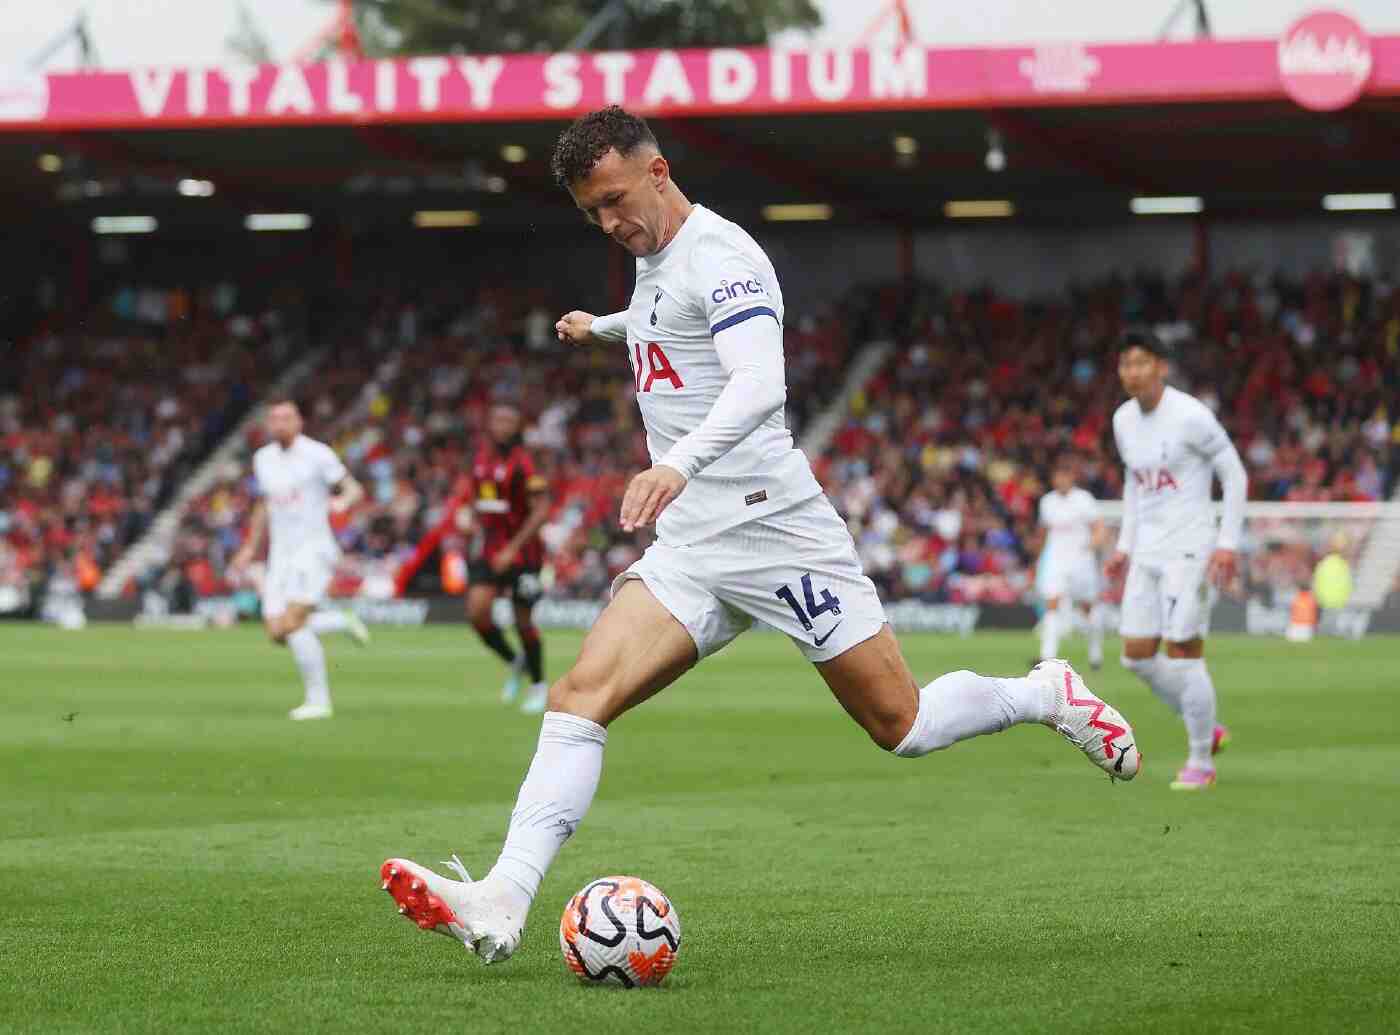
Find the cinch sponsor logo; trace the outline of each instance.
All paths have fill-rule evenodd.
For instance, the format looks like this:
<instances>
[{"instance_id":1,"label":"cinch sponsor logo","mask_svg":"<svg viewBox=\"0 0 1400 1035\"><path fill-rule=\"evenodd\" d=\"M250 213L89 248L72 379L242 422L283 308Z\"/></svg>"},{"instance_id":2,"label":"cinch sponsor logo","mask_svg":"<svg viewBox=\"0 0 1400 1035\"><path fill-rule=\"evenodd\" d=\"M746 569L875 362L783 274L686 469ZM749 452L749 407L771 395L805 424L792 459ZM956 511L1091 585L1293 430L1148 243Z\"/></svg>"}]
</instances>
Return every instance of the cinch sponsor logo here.
<instances>
[{"instance_id":1,"label":"cinch sponsor logo","mask_svg":"<svg viewBox=\"0 0 1400 1035\"><path fill-rule=\"evenodd\" d=\"M763 285L755 278L747 280L730 282L726 280L721 280L721 285L712 292L711 296L712 302L718 304L735 298L740 295L767 295Z\"/></svg>"}]
</instances>

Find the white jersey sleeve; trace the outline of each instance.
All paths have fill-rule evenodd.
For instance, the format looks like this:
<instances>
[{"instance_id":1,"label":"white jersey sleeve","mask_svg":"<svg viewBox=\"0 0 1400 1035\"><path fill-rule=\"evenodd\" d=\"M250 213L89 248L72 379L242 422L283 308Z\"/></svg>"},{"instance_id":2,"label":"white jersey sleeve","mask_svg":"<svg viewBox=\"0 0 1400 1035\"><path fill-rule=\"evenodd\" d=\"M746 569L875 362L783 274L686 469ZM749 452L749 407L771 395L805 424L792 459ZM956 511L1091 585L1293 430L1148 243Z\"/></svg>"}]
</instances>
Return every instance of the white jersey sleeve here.
<instances>
[{"instance_id":1,"label":"white jersey sleeve","mask_svg":"<svg viewBox=\"0 0 1400 1035\"><path fill-rule=\"evenodd\" d=\"M318 475L327 487L334 487L347 477L348 472L343 463L331 447L321 442L313 442L314 448L313 452L315 467Z\"/></svg>"},{"instance_id":2,"label":"white jersey sleeve","mask_svg":"<svg viewBox=\"0 0 1400 1035\"><path fill-rule=\"evenodd\" d=\"M595 317L590 329L591 333L596 337L603 340L621 342L627 339L627 310L617 313L609 314Z\"/></svg>"},{"instance_id":3,"label":"white jersey sleeve","mask_svg":"<svg viewBox=\"0 0 1400 1035\"><path fill-rule=\"evenodd\" d=\"M1217 543L1219 549L1238 550L1242 535L1245 502L1247 495L1247 474L1242 461L1223 426L1208 408L1202 406L1193 414L1188 426L1188 440L1193 448L1210 463L1221 484L1223 501L1222 516Z\"/></svg>"}]
</instances>

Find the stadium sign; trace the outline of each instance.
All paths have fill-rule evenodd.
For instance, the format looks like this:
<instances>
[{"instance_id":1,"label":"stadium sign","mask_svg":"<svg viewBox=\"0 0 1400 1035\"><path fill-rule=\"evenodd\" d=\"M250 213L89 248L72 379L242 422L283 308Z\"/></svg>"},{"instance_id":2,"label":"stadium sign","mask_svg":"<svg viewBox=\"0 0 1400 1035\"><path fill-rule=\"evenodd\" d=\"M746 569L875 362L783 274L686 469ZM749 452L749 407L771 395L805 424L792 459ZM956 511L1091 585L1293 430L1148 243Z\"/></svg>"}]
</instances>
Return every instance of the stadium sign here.
<instances>
[{"instance_id":1,"label":"stadium sign","mask_svg":"<svg viewBox=\"0 0 1400 1035\"><path fill-rule=\"evenodd\" d=\"M1370 41L1358 23L1346 15L1331 10L1306 14L1287 29L1278 44L1278 65L1280 78L1288 95L1302 107L1320 111L1338 110L1355 102L1363 93L1374 69L1374 63Z\"/></svg>"},{"instance_id":2,"label":"stadium sign","mask_svg":"<svg viewBox=\"0 0 1400 1035\"><path fill-rule=\"evenodd\" d=\"M939 49L917 46L800 50L737 48L539 54L438 56L315 64L231 65L206 68L161 67L0 78L0 129L59 129L340 123L563 119L613 102L658 115L754 114L817 111L1184 102L1211 100L1281 100L1297 89L1309 104L1338 103L1339 89L1400 97L1400 36L1368 38L1344 15L1313 15L1296 24L1283 39L1099 45L1068 43L1036 47Z\"/></svg>"}]
</instances>

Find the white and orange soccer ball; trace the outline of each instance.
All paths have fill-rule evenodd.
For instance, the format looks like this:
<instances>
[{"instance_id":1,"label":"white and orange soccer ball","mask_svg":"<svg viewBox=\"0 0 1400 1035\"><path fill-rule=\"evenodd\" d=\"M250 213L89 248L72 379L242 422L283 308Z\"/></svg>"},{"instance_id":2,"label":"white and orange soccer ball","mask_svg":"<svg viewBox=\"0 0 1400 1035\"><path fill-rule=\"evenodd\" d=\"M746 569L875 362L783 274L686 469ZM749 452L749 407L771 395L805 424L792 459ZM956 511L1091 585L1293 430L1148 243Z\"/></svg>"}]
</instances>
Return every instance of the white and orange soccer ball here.
<instances>
[{"instance_id":1,"label":"white and orange soccer ball","mask_svg":"<svg viewBox=\"0 0 1400 1035\"><path fill-rule=\"evenodd\" d=\"M636 877L614 876L593 880L567 903L560 924L560 945L567 966L584 982L613 983L629 988L658 985L673 968L681 941L681 926L678 912L665 894L653 885Z\"/></svg>"}]
</instances>

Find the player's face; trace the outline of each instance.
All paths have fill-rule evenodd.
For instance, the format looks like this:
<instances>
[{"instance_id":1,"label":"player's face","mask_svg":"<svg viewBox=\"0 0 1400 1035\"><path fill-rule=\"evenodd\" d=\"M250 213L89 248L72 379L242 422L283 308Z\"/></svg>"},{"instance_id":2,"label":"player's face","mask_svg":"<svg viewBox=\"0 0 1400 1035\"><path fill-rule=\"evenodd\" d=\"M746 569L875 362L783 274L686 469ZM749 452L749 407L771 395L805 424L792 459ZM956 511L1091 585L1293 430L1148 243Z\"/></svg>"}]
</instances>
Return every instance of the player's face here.
<instances>
[{"instance_id":1,"label":"player's face","mask_svg":"<svg viewBox=\"0 0 1400 1035\"><path fill-rule=\"evenodd\" d=\"M504 406L497 406L492 408L488 417L488 433L495 442L503 445L514 439L519 433L522 421L519 412L512 407Z\"/></svg>"},{"instance_id":2,"label":"player's face","mask_svg":"<svg viewBox=\"0 0 1400 1035\"><path fill-rule=\"evenodd\" d=\"M1074 471L1071 467L1061 466L1055 469L1052 474L1052 484L1055 490L1060 493L1067 493L1074 487L1075 481Z\"/></svg>"},{"instance_id":3,"label":"player's face","mask_svg":"<svg viewBox=\"0 0 1400 1035\"><path fill-rule=\"evenodd\" d=\"M662 189L669 178L669 168L664 158L647 148L641 148L626 159L615 150L610 150L598 162L588 176L572 185L570 191L578 208L583 211L588 220L635 256L649 256L660 250L664 229L664 210Z\"/></svg>"},{"instance_id":4,"label":"player's face","mask_svg":"<svg viewBox=\"0 0 1400 1035\"><path fill-rule=\"evenodd\" d=\"M1139 347L1131 347L1119 353L1119 374L1124 390L1128 395L1138 398L1152 398L1160 392L1165 383L1167 367L1166 362L1150 352Z\"/></svg>"},{"instance_id":5,"label":"player's face","mask_svg":"<svg viewBox=\"0 0 1400 1035\"><path fill-rule=\"evenodd\" d=\"M268 412L266 422L269 436L283 446L288 446L302 431L302 420L298 409L293 405L284 403L271 407Z\"/></svg>"}]
</instances>

